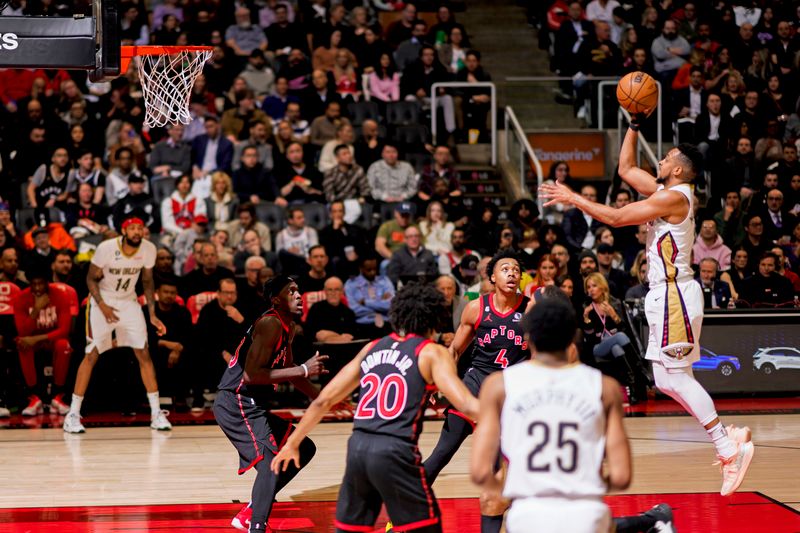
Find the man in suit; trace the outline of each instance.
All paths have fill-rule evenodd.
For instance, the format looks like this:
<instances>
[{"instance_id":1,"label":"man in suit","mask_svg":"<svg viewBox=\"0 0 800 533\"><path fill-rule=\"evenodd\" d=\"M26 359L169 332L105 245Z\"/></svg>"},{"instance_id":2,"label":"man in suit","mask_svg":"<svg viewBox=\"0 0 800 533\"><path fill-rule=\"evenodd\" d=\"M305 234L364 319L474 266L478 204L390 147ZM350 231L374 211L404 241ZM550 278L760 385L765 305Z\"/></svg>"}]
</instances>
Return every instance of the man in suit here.
<instances>
[{"instance_id":1,"label":"man in suit","mask_svg":"<svg viewBox=\"0 0 800 533\"><path fill-rule=\"evenodd\" d=\"M695 120L694 139L704 158L704 169L717 168L717 163L721 162L727 151L728 136L731 132L731 120L729 114L722 114L722 101L720 95L711 93L707 99L705 109ZM719 193L719 187L712 182L712 195Z\"/></svg>"},{"instance_id":2,"label":"man in suit","mask_svg":"<svg viewBox=\"0 0 800 533\"><path fill-rule=\"evenodd\" d=\"M797 218L791 214L783 207L784 199L784 195L777 187L768 191L766 195L766 206L761 213L761 217L764 228L764 234L769 241L777 241L785 236L789 236L797 224Z\"/></svg>"},{"instance_id":3,"label":"man in suit","mask_svg":"<svg viewBox=\"0 0 800 533\"><path fill-rule=\"evenodd\" d=\"M674 109L678 111L676 117L678 124L680 142L692 142L694 134L694 122L706 107L708 93L704 87L704 72L701 66L693 66L690 71L689 82L689 87L673 92L674 104Z\"/></svg>"},{"instance_id":4,"label":"man in suit","mask_svg":"<svg viewBox=\"0 0 800 533\"><path fill-rule=\"evenodd\" d=\"M595 37L595 30L593 24L589 21L584 19L583 7L577 0L569 3L569 19L563 22L555 36L554 51L554 71L560 76L571 76L575 74L580 63L579 58L579 52L584 41L592 41ZM572 93L572 85L571 81L560 82L562 91L571 97Z\"/></svg>"},{"instance_id":5,"label":"man in suit","mask_svg":"<svg viewBox=\"0 0 800 533\"><path fill-rule=\"evenodd\" d=\"M223 135L218 118L214 115L207 115L204 120L205 134L197 136L192 142L193 173L195 181L216 171L222 171L230 174L234 150L233 143Z\"/></svg>"},{"instance_id":6,"label":"man in suit","mask_svg":"<svg viewBox=\"0 0 800 533\"><path fill-rule=\"evenodd\" d=\"M704 309L727 309L731 298L730 288L726 282L722 281L717 278L718 270L719 265L715 259L708 257L701 260L699 264L699 275L697 280L700 284L704 295Z\"/></svg>"},{"instance_id":7,"label":"man in suit","mask_svg":"<svg viewBox=\"0 0 800 533\"><path fill-rule=\"evenodd\" d=\"M580 211L580 210L572 208L565 213L562 221L562 225L566 238L568 244L574 253L579 253L583 248L590 249L594 246L594 236L595 232L603 224ZM597 192L594 186L589 185L585 185L581 188L580 195L590 201L597 201Z\"/></svg>"}]
</instances>

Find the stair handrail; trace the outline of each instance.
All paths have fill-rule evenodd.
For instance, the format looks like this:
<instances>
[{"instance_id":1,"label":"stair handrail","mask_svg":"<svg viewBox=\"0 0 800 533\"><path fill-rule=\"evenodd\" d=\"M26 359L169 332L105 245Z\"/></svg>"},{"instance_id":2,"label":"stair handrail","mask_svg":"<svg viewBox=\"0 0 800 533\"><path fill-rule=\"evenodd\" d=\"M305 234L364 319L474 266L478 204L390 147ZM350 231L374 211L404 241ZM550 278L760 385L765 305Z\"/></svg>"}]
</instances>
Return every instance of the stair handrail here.
<instances>
[{"instance_id":1,"label":"stair handrail","mask_svg":"<svg viewBox=\"0 0 800 533\"><path fill-rule=\"evenodd\" d=\"M537 176L537 192L543 181L543 170L540 162L529 142L528 138L524 131L511 106L505 106L504 111L505 150L504 152L506 164L511 161L510 146L510 133L515 136L520 147L520 179L522 191L526 189L526 179L527 172L525 156L527 154L534 166ZM543 208L541 199L536 193L536 201L541 214Z\"/></svg>"},{"instance_id":2,"label":"stair handrail","mask_svg":"<svg viewBox=\"0 0 800 533\"><path fill-rule=\"evenodd\" d=\"M641 167L641 154L644 153L648 161L651 165L653 169L657 169L660 159L653 151L642 132L638 130L637 157L637 165ZM618 111L617 119L617 125L620 147L621 148L625 133L623 130L623 119L630 123L631 119L630 113L625 109L620 107Z\"/></svg>"},{"instance_id":3,"label":"stair handrail","mask_svg":"<svg viewBox=\"0 0 800 533\"><path fill-rule=\"evenodd\" d=\"M497 165L496 154L497 118L496 114L497 106L497 96L496 85L491 82L461 82L452 81L448 82L437 82L431 85L431 131L433 140L435 145L437 138L437 105L436 107L438 88L490 88L491 123L490 127L491 139L491 164L493 167Z\"/></svg>"},{"instance_id":4,"label":"stair handrail","mask_svg":"<svg viewBox=\"0 0 800 533\"><path fill-rule=\"evenodd\" d=\"M657 161L661 159L663 153L662 142L663 144L662 119L662 95L663 97L662 85L660 81L654 80L658 88L658 97L656 109L656 120L657 118L656 135ZM597 97L598 119L598 129L601 130L605 129L604 118L605 120L603 100L603 88L607 86L616 86L619 80L618 78L616 81L602 81L598 84ZM620 106L625 112L629 121L630 117L629 112ZM640 142L645 138L640 134Z\"/></svg>"}]
</instances>

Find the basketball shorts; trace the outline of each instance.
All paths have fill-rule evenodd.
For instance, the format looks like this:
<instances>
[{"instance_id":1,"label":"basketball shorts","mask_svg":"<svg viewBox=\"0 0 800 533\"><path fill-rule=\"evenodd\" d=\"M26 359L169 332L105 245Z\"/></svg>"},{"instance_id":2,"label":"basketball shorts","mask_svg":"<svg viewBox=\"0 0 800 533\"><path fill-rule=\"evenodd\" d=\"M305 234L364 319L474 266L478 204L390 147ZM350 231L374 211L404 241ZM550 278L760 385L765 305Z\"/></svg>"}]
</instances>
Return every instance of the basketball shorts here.
<instances>
[{"instance_id":1,"label":"basketball shorts","mask_svg":"<svg viewBox=\"0 0 800 533\"><path fill-rule=\"evenodd\" d=\"M107 304L114 308L119 321L113 323L109 323L96 303L89 297L87 309L86 354L97 348L99 353L103 353L114 347L112 340L116 339L116 347L129 347L135 349L143 349L147 344L147 329L142 309L136 300L106 300Z\"/></svg>"},{"instance_id":2,"label":"basketball shorts","mask_svg":"<svg viewBox=\"0 0 800 533\"><path fill-rule=\"evenodd\" d=\"M262 460L268 452L273 457L285 443L294 427L289 422L271 413L262 407L252 398L237 394L227 390L219 390L214 403L213 410L215 418L219 426L237 450L239 454L240 462L238 473L243 474Z\"/></svg>"},{"instance_id":3,"label":"basketball shorts","mask_svg":"<svg viewBox=\"0 0 800 533\"><path fill-rule=\"evenodd\" d=\"M441 532L440 511L434 495L427 483L419 452L415 445L392 436L371 434L355 430L348 442L346 468L337 503L335 526L337 531L372 531L381 509L381 504L385 505L395 532L410 531L425 533Z\"/></svg>"},{"instance_id":4,"label":"basketball shorts","mask_svg":"<svg viewBox=\"0 0 800 533\"><path fill-rule=\"evenodd\" d=\"M693 280L672 282L650 288L645 299L645 313L649 328L649 336L646 354L646 359L661 362L666 368L678 368L690 366L700 358L700 347L699 343L703 317L703 307L704 301L700 284Z\"/></svg>"},{"instance_id":5,"label":"basketball shorts","mask_svg":"<svg viewBox=\"0 0 800 533\"><path fill-rule=\"evenodd\" d=\"M513 533L545 532L552 533L608 533L611 529L611 514L609 509L601 499L579 499L551 498L529 498L513 501L505 520L506 532Z\"/></svg>"}]
</instances>

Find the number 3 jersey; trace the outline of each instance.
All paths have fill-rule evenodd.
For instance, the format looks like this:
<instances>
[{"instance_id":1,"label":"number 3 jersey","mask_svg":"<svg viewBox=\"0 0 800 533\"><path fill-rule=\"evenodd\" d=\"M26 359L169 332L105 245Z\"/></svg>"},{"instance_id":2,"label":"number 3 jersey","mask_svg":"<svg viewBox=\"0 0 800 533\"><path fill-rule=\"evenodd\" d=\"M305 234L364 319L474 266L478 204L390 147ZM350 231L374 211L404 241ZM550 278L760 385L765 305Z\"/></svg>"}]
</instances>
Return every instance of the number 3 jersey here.
<instances>
[{"instance_id":1,"label":"number 3 jersey","mask_svg":"<svg viewBox=\"0 0 800 533\"><path fill-rule=\"evenodd\" d=\"M90 262L102 270L104 276L99 283L99 288L103 299L122 300L136 300L136 285L143 268L152 269L155 264L157 250L154 244L143 239L138 249L131 255L126 255L122 248L122 236L117 238L104 241L98 246Z\"/></svg>"},{"instance_id":2,"label":"number 3 jersey","mask_svg":"<svg viewBox=\"0 0 800 533\"><path fill-rule=\"evenodd\" d=\"M422 418L430 395L436 388L427 383L420 373L418 362L419 352L431 341L416 335L412 335L402 338L395 333L374 342L361 363L361 372L359 402L354 417L354 430L366 433L386 435L400 438L409 442L416 444L422 428Z\"/></svg>"},{"instance_id":3,"label":"number 3 jersey","mask_svg":"<svg viewBox=\"0 0 800 533\"><path fill-rule=\"evenodd\" d=\"M599 497L605 494L606 488L601 476L601 468L605 450L606 419L602 401L602 374L595 369L579 363L557 368L546 367L533 362L514 366L503 372L505 399L501 414L501 451L509 464L503 496L510 499L520 499L534 497Z\"/></svg>"}]
</instances>

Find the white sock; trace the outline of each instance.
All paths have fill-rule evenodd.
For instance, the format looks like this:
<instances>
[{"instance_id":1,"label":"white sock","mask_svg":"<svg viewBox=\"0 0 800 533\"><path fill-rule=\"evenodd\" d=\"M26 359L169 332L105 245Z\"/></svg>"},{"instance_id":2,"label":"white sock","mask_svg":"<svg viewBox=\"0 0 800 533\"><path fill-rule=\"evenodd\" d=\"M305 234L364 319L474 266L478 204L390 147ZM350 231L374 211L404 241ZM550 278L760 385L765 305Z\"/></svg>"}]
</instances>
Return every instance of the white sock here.
<instances>
[{"instance_id":1,"label":"white sock","mask_svg":"<svg viewBox=\"0 0 800 533\"><path fill-rule=\"evenodd\" d=\"M715 426L707 430L710 437L717 450L718 455L723 458L729 458L736 454L737 450L737 446L727 434L727 433L721 422L718 422Z\"/></svg>"},{"instance_id":2,"label":"white sock","mask_svg":"<svg viewBox=\"0 0 800 533\"><path fill-rule=\"evenodd\" d=\"M148 400L151 410L151 414L154 415L158 414L161 410L159 398L159 393L160 392L156 391L151 393L147 393Z\"/></svg>"},{"instance_id":3,"label":"white sock","mask_svg":"<svg viewBox=\"0 0 800 533\"><path fill-rule=\"evenodd\" d=\"M70 413L74 413L80 415L80 412L82 404L83 396L79 396L73 393L71 402L70 407Z\"/></svg>"}]
</instances>

